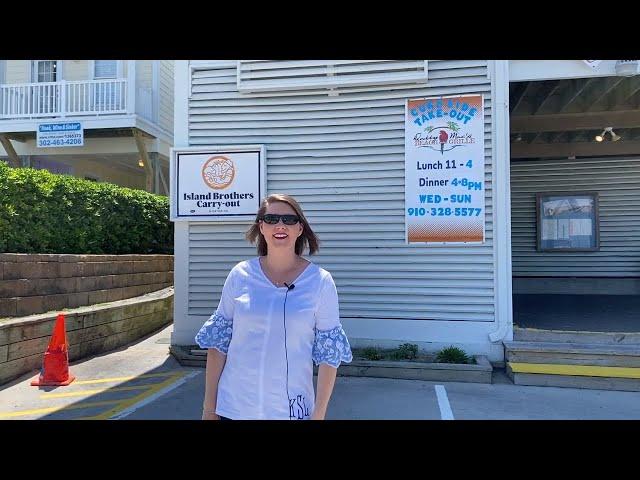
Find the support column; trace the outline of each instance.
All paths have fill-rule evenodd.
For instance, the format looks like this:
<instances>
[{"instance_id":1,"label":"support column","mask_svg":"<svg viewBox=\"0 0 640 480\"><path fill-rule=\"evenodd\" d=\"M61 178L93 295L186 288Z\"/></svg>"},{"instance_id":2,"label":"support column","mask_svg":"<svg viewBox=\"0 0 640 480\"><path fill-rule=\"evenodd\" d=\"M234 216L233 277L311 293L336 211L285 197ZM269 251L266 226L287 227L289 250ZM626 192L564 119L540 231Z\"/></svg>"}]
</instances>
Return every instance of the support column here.
<instances>
[{"instance_id":1,"label":"support column","mask_svg":"<svg viewBox=\"0 0 640 480\"><path fill-rule=\"evenodd\" d=\"M18 168L22 166L22 163L15 150L9 138L4 134L0 134L0 142L5 150L9 158L9 165L15 168Z\"/></svg>"},{"instance_id":2,"label":"support column","mask_svg":"<svg viewBox=\"0 0 640 480\"><path fill-rule=\"evenodd\" d=\"M155 173L154 178L153 193L158 194L160 193L160 187L159 189L160 182L159 178L160 168L158 156L158 153L153 153L153 160L152 158L154 173Z\"/></svg>"},{"instance_id":3,"label":"support column","mask_svg":"<svg viewBox=\"0 0 640 480\"><path fill-rule=\"evenodd\" d=\"M150 159L145 146L141 131L136 128L132 128L133 136L136 142L137 147L140 158L143 162L146 175L146 184L145 191L153 193L154 191L153 186L154 174Z\"/></svg>"},{"instance_id":4,"label":"support column","mask_svg":"<svg viewBox=\"0 0 640 480\"><path fill-rule=\"evenodd\" d=\"M492 70L492 142L493 170L492 183L494 195L493 200L493 228L495 283L494 281L496 328L489 333L490 342L511 341L513 336L512 295L511 225L510 171L509 112L509 62L505 60L495 60L490 63Z\"/></svg>"},{"instance_id":5,"label":"support column","mask_svg":"<svg viewBox=\"0 0 640 480\"><path fill-rule=\"evenodd\" d=\"M160 185L162 185L163 189L162 191L164 195L169 196L170 192L163 171L162 167L164 163L168 163L162 155L158 153L158 171L160 182L158 186L158 190L160 193Z\"/></svg>"}]
</instances>

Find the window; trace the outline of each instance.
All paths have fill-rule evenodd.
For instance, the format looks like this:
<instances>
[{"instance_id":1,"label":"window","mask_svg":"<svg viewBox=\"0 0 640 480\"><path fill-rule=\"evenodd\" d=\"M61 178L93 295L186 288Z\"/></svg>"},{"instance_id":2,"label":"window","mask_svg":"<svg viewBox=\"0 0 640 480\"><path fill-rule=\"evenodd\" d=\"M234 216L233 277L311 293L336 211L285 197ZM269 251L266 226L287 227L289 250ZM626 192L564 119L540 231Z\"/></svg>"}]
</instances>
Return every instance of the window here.
<instances>
[{"instance_id":1,"label":"window","mask_svg":"<svg viewBox=\"0 0 640 480\"><path fill-rule=\"evenodd\" d=\"M598 194L594 192L587 192L583 193L537 193L537 251L599 251L599 229Z\"/></svg>"},{"instance_id":2,"label":"window","mask_svg":"<svg viewBox=\"0 0 640 480\"><path fill-rule=\"evenodd\" d=\"M96 82L92 87L94 94L94 104L93 108L99 111L111 111L121 109L124 96L124 91L121 85L116 82L110 81L118 78L118 60L95 60L93 75L95 80L104 80L104 82Z\"/></svg>"},{"instance_id":3,"label":"window","mask_svg":"<svg viewBox=\"0 0 640 480\"><path fill-rule=\"evenodd\" d=\"M33 81L38 83L47 82L56 82L58 79L58 62L50 60L39 60L33 62L33 67L32 72Z\"/></svg>"},{"instance_id":4,"label":"window","mask_svg":"<svg viewBox=\"0 0 640 480\"><path fill-rule=\"evenodd\" d=\"M34 106L37 113L46 114L51 114L57 112L59 107L59 91L56 85L37 85L30 90L31 101ZM32 62L32 81L36 83L52 83L59 81L59 70L58 61L46 60L37 60Z\"/></svg>"},{"instance_id":5,"label":"window","mask_svg":"<svg viewBox=\"0 0 640 480\"><path fill-rule=\"evenodd\" d=\"M94 79L113 78L117 78L117 60L94 60Z\"/></svg>"}]
</instances>

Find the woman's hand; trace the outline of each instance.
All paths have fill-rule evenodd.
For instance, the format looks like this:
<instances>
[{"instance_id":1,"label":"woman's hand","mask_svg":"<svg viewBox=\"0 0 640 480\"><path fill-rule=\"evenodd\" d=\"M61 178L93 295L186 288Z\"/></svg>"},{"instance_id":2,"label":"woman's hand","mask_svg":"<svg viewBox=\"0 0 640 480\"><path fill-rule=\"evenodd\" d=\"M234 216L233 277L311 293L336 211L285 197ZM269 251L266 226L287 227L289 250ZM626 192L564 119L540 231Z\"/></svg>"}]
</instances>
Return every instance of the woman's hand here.
<instances>
[{"instance_id":1,"label":"woman's hand","mask_svg":"<svg viewBox=\"0 0 640 480\"><path fill-rule=\"evenodd\" d=\"M329 401L333 388L337 372L337 368L324 363L323 363L318 366L317 389L316 400L311 420L324 420Z\"/></svg>"},{"instance_id":2,"label":"woman's hand","mask_svg":"<svg viewBox=\"0 0 640 480\"><path fill-rule=\"evenodd\" d=\"M202 420L220 420L220 418L215 412L206 410L208 411L203 411L202 418Z\"/></svg>"},{"instance_id":3,"label":"woman's hand","mask_svg":"<svg viewBox=\"0 0 640 480\"><path fill-rule=\"evenodd\" d=\"M324 420L325 418L326 411L321 409L316 408L310 418L310 420Z\"/></svg>"}]
</instances>

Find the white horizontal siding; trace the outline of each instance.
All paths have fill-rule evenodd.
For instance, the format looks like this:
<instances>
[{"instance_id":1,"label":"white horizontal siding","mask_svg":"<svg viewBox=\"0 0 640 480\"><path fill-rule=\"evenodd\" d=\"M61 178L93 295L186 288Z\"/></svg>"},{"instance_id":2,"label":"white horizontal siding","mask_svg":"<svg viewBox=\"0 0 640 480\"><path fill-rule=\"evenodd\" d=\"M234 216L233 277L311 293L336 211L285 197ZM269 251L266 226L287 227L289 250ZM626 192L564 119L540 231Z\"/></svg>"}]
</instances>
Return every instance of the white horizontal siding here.
<instances>
[{"instance_id":1,"label":"white horizontal siding","mask_svg":"<svg viewBox=\"0 0 640 480\"><path fill-rule=\"evenodd\" d=\"M89 77L90 73L89 68L89 60L64 60L62 68L62 76L64 80L71 81L81 81L93 79L93 75L91 72L91 78Z\"/></svg>"},{"instance_id":2,"label":"white horizontal siding","mask_svg":"<svg viewBox=\"0 0 640 480\"><path fill-rule=\"evenodd\" d=\"M640 277L640 158L593 158L573 160L539 160L513 161L511 167L512 221L512 259L514 276L585 277ZM537 240L535 194L554 191L578 192L583 191L594 191L599 193L600 234L600 250L593 252L538 252L536 248Z\"/></svg>"},{"instance_id":3,"label":"white horizontal siding","mask_svg":"<svg viewBox=\"0 0 640 480\"><path fill-rule=\"evenodd\" d=\"M152 60L140 60L136 62L136 84L138 88L144 88L148 89L152 88L153 69Z\"/></svg>"},{"instance_id":4,"label":"white horizontal siding","mask_svg":"<svg viewBox=\"0 0 640 480\"><path fill-rule=\"evenodd\" d=\"M6 64L5 79L7 84L31 83L30 74L30 60L6 60Z\"/></svg>"},{"instance_id":5,"label":"white horizontal siding","mask_svg":"<svg viewBox=\"0 0 640 480\"><path fill-rule=\"evenodd\" d=\"M160 101L159 112L159 123L161 127L168 131L173 131L174 105L174 60L161 60L159 67L159 92L158 92Z\"/></svg>"},{"instance_id":6,"label":"white horizontal siding","mask_svg":"<svg viewBox=\"0 0 640 480\"><path fill-rule=\"evenodd\" d=\"M137 60L135 68L135 108L136 114L153 123L157 123L158 106L156 99L157 92L154 93L153 76L154 69L152 60Z\"/></svg>"},{"instance_id":7,"label":"white horizontal siding","mask_svg":"<svg viewBox=\"0 0 640 480\"><path fill-rule=\"evenodd\" d=\"M491 123L492 101L486 61L435 61L429 61L428 86L409 84L373 89L361 88L341 89L341 95L328 96L326 92L274 92L247 96L238 92L235 61L194 62L191 94L188 107L189 145L265 144L267 149L267 192L287 192L299 200L321 242L320 254L310 259L331 272L338 286L342 318L350 318L494 321L494 284ZM440 246L404 245L404 112L406 99L433 96L479 93L485 95L486 243L479 246ZM209 315L216 306L225 276L233 265L257 253L243 238L248 225L223 225L192 222L189 226L189 274L188 315Z\"/></svg>"}]
</instances>

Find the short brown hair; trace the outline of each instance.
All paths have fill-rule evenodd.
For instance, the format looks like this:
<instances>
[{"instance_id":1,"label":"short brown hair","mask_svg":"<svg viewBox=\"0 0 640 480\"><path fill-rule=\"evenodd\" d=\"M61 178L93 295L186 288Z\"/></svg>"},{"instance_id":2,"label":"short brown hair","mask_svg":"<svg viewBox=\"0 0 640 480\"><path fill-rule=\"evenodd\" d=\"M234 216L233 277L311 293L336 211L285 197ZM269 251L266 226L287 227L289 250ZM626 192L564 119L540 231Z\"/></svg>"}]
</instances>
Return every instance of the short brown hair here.
<instances>
[{"instance_id":1,"label":"short brown hair","mask_svg":"<svg viewBox=\"0 0 640 480\"><path fill-rule=\"evenodd\" d=\"M301 255L308 246L310 256L314 254L319 250L319 240L311 228L299 204L294 198L289 195L283 194L272 194L262 200L254 222L245 235L246 239L252 243L257 243L258 256L263 256L267 254L267 244L260 230L259 223L265 213L268 206L275 202L280 202L285 203L292 207L298 217L303 228L302 234L297 239L295 245L295 251L296 255Z\"/></svg>"}]
</instances>

